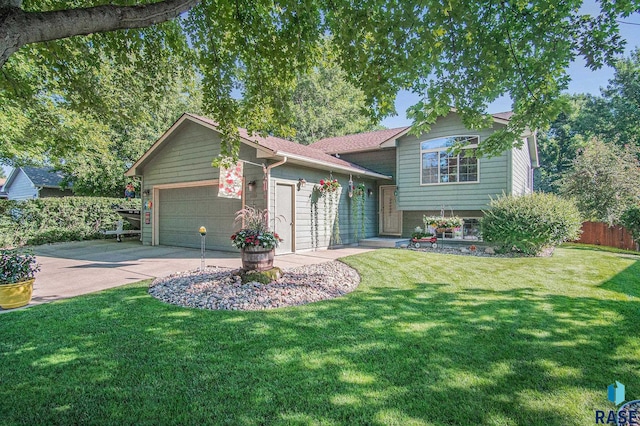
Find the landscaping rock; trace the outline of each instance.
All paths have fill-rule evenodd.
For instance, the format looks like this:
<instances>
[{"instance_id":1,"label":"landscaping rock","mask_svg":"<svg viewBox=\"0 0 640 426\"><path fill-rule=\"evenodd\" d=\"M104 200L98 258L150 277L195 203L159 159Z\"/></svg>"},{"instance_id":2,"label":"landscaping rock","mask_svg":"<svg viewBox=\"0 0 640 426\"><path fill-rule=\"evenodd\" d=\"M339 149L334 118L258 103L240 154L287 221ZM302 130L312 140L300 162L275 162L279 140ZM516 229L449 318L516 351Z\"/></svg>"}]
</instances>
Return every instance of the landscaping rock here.
<instances>
[{"instance_id":1,"label":"landscaping rock","mask_svg":"<svg viewBox=\"0 0 640 426\"><path fill-rule=\"evenodd\" d=\"M495 250L491 247L487 247L486 249L485 247L484 253L486 254L493 255L495 254Z\"/></svg>"},{"instance_id":2,"label":"landscaping rock","mask_svg":"<svg viewBox=\"0 0 640 426\"><path fill-rule=\"evenodd\" d=\"M206 268L203 272L189 271L154 280L149 289L149 294L156 298L165 302L186 307L222 310L259 310L298 305L339 297L356 289L360 281L360 277L356 271L341 262L334 261L316 265L308 265L285 270L285 275L268 284L253 282L242 283L238 270L223 268Z\"/></svg>"}]
</instances>

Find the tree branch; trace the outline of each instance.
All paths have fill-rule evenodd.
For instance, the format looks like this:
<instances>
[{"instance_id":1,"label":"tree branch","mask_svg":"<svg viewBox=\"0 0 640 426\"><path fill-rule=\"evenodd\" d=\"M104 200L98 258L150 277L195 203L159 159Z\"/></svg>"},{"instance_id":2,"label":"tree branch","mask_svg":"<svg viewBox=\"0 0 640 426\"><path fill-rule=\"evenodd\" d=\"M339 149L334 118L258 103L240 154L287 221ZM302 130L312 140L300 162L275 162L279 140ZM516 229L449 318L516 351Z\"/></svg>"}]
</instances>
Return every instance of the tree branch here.
<instances>
[{"instance_id":1,"label":"tree branch","mask_svg":"<svg viewBox=\"0 0 640 426\"><path fill-rule=\"evenodd\" d=\"M128 6L105 5L93 7L44 12L26 12L20 8L10 5L16 0L4 0L0 5L8 5L9 7L0 8L0 67L21 47L27 44L66 38L72 36L126 29L142 28L170 20L198 5L201 0L167 0L144 5Z\"/></svg>"}]
</instances>

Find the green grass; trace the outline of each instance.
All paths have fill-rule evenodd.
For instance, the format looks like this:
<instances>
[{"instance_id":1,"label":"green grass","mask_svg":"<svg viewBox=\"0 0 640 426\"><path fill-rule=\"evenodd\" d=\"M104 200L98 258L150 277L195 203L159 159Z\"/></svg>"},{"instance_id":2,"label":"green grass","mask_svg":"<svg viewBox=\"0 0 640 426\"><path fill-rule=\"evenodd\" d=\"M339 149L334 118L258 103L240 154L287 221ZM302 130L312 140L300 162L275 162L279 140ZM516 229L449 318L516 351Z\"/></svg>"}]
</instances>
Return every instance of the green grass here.
<instances>
[{"instance_id":1,"label":"green grass","mask_svg":"<svg viewBox=\"0 0 640 426\"><path fill-rule=\"evenodd\" d=\"M359 290L343 298L303 306L264 312L231 312L185 309L161 303L146 294L147 282L0 315L0 424L260 424L533 425L595 425L595 411L615 408L606 399L606 386L617 380L626 384L627 399L640 399L640 261L636 256L563 247L550 258L497 259L430 254L401 250L381 250L345 259L363 276Z\"/></svg>"}]
</instances>

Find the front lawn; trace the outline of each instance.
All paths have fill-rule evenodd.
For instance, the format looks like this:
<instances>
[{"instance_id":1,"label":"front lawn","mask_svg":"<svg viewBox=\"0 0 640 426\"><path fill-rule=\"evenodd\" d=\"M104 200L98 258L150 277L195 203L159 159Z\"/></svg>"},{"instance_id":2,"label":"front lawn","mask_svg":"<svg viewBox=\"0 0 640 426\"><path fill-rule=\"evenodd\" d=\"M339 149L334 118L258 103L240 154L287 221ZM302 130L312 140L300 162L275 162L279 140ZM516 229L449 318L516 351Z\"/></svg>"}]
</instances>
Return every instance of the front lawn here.
<instances>
[{"instance_id":1,"label":"front lawn","mask_svg":"<svg viewBox=\"0 0 640 426\"><path fill-rule=\"evenodd\" d=\"M595 424L595 410L613 410L605 395L607 386L617 380L626 385L627 400L640 398L640 256L570 248L562 248L551 258L508 259L428 254L403 250L381 250L344 259L359 271L363 280L358 290L342 298L298 307L263 312L233 312L186 309L164 304L146 295L148 281L95 294L0 315L0 424L260 424L573 425Z\"/></svg>"}]
</instances>

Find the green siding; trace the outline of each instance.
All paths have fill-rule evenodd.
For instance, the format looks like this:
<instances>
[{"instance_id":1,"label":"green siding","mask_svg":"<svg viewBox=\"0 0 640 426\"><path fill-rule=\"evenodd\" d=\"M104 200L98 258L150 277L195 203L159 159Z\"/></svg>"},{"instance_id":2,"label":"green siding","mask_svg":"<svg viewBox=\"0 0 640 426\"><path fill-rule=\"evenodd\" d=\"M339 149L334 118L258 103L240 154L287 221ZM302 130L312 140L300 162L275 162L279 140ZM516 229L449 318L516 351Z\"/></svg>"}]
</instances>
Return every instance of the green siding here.
<instances>
[{"instance_id":1,"label":"green siding","mask_svg":"<svg viewBox=\"0 0 640 426\"><path fill-rule=\"evenodd\" d=\"M480 158L479 163L479 183L459 183L432 185L420 185L420 143L426 140L441 137L460 135L480 135L480 143L493 132L493 129L473 130L467 130L462 123L457 114L452 113L440 119L432 127L430 132L417 137L413 135L405 135L398 140L397 153L398 175L397 179L398 191L398 209L403 210L429 210L440 211L443 205L448 213L452 208L455 212L459 210L480 210L487 207L491 197L496 197L508 191L508 182L510 178L508 171L508 152L494 158Z\"/></svg>"},{"instance_id":2,"label":"green siding","mask_svg":"<svg viewBox=\"0 0 640 426\"><path fill-rule=\"evenodd\" d=\"M511 164L512 184L511 193L514 195L523 195L532 192L529 183L529 176L531 168L531 161L529 153L528 142L525 142L521 148L515 148L511 150Z\"/></svg>"},{"instance_id":3,"label":"green siding","mask_svg":"<svg viewBox=\"0 0 640 426\"><path fill-rule=\"evenodd\" d=\"M395 183L396 171L396 148L389 148L387 149L365 152L346 154L341 154L340 158L381 174L393 177Z\"/></svg>"},{"instance_id":4,"label":"green siding","mask_svg":"<svg viewBox=\"0 0 640 426\"><path fill-rule=\"evenodd\" d=\"M163 145L155 151L152 158L144 165L143 172L144 177L143 190L151 190L151 195L143 198L143 203L151 199L154 209L159 207L152 198L154 186L166 184L191 182L218 179L219 169L211 166L211 162L220 153L220 139L218 133L201 125L191 122L187 120L166 139ZM229 214L229 209L225 207L230 200L216 197L205 208L209 212L197 214L201 221L206 219L212 221L214 227L221 229L230 236L233 229L233 221ZM256 188L254 192L247 192L245 196L245 204L261 208L265 207L262 182L263 175L262 168L245 163L244 174L246 182L256 180ZM258 163L264 162L256 159L254 148L242 144L240 154L242 159ZM152 226L143 224L142 229L143 244L152 244ZM189 246L194 245L185 232L183 239L185 244L179 244L179 238L174 235L167 240L172 244ZM217 237L213 237L211 245L207 246L234 251L230 244L224 245L218 241ZM168 194L167 190L161 190L161 195ZM236 211L240 208L240 201L235 199L238 207ZM160 234L160 243L163 243L163 238ZM163 225L163 218L160 218L160 224ZM194 214L191 210L188 214ZM162 203L162 198L158 201Z\"/></svg>"},{"instance_id":5,"label":"green siding","mask_svg":"<svg viewBox=\"0 0 640 426\"><path fill-rule=\"evenodd\" d=\"M299 178L305 179L308 183L298 191L296 187L296 251L312 249L312 232L311 201L313 188L320 180L329 178L329 173L300 166L286 163L283 165L272 169L271 174L272 179L271 188L271 206L275 203L275 181L297 183ZM355 243L354 235L355 227L357 222L353 220L351 211L352 201L348 196L347 188L349 180L349 175L333 173L333 178L338 180L341 186L339 201L339 225L342 244L350 244ZM353 175L354 186L364 182L366 187L372 189L371 197L365 196L365 232L367 237L377 236L378 227L377 206L377 189L376 182L370 179L363 179ZM324 248L337 243L329 240L333 223L327 223L327 233L325 237L325 198L320 198L317 203L318 209L318 231L319 241L318 248ZM331 218L331 214L326 217Z\"/></svg>"}]
</instances>

